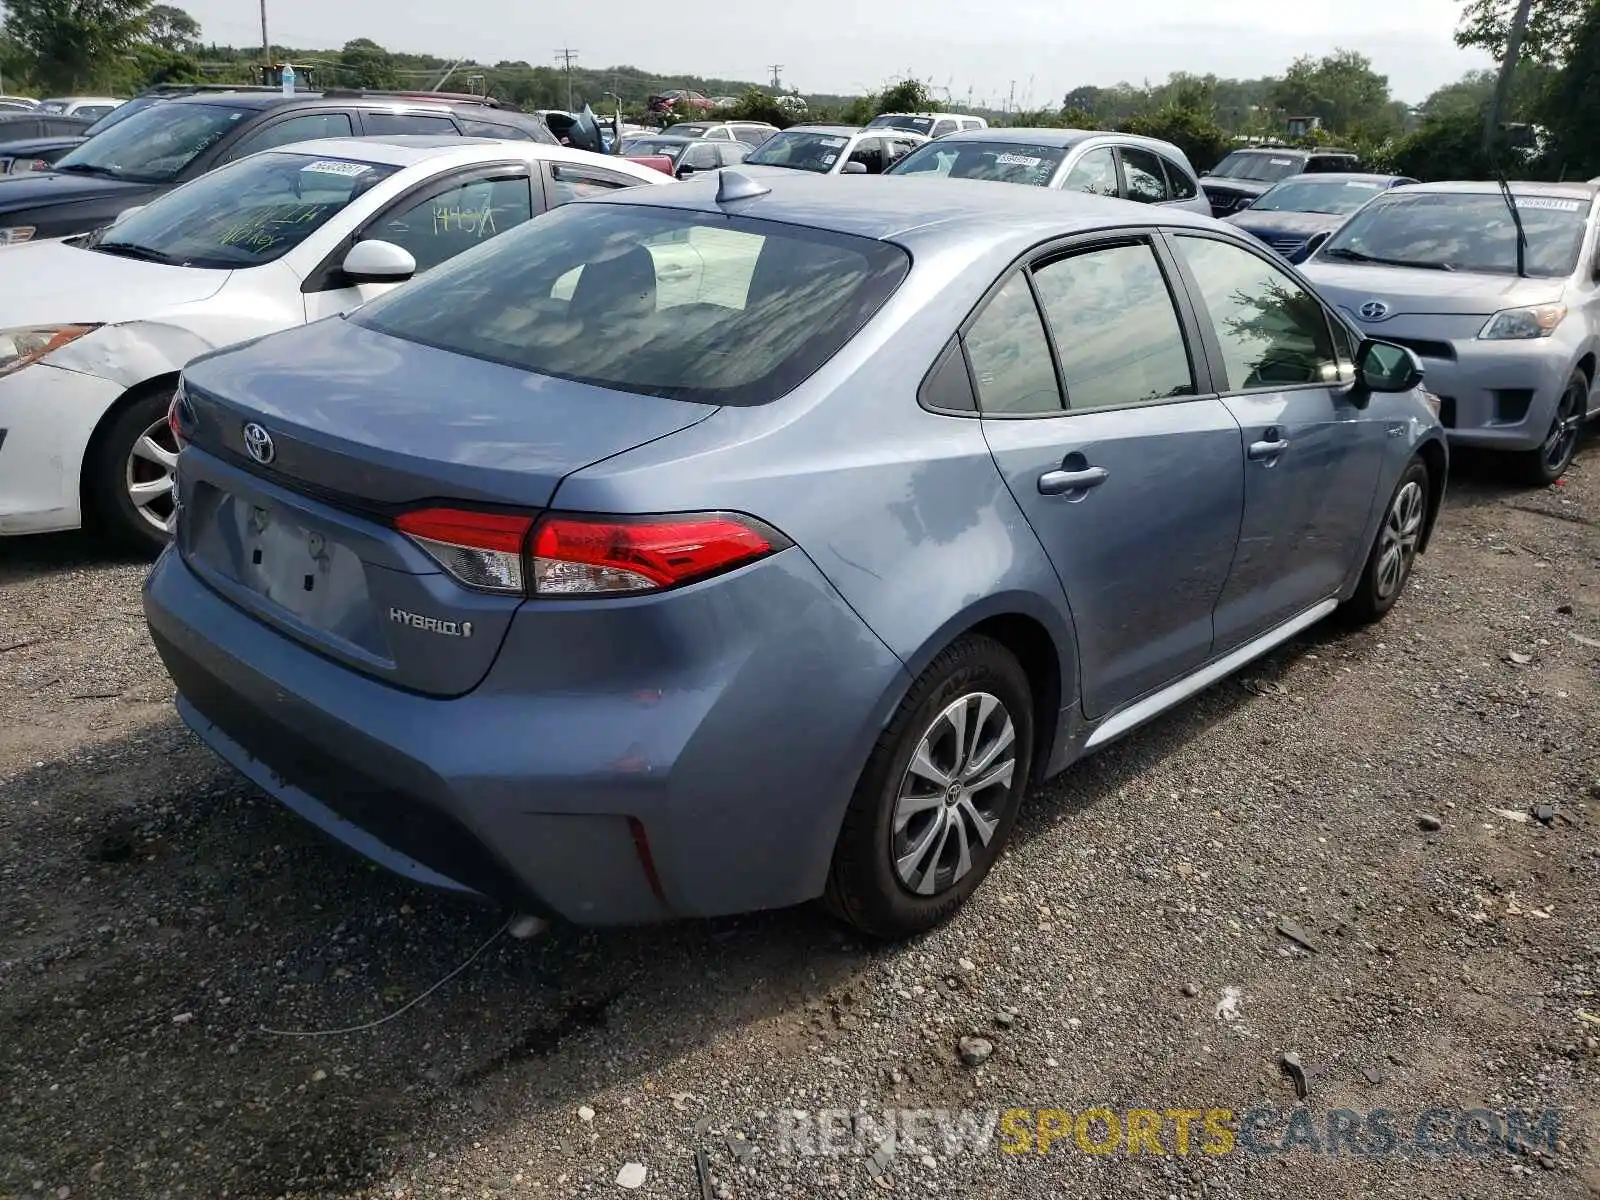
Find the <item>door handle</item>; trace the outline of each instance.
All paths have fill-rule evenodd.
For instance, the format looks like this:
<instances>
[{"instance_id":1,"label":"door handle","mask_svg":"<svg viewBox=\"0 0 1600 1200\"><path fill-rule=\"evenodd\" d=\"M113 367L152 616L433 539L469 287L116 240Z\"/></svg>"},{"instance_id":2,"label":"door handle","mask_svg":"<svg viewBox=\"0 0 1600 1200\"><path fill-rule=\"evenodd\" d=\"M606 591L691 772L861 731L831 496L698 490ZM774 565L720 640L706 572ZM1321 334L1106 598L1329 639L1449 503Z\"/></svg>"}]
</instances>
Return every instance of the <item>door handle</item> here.
<instances>
[{"instance_id":1,"label":"door handle","mask_svg":"<svg viewBox=\"0 0 1600 1200\"><path fill-rule=\"evenodd\" d=\"M1107 480L1109 473L1104 467L1095 466L1077 470L1052 470L1041 475L1038 480L1038 490L1043 495L1052 496L1084 491L1098 486Z\"/></svg>"},{"instance_id":2,"label":"door handle","mask_svg":"<svg viewBox=\"0 0 1600 1200\"><path fill-rule=\"evenodd\" d=\"M1274 440L1264 440L1255 442L1250 445L1247 456L1252 460L1257 461L1274 459L1281 455L1289 447L1290 443L1287 439Z\"/></svg>"}]
</instances>

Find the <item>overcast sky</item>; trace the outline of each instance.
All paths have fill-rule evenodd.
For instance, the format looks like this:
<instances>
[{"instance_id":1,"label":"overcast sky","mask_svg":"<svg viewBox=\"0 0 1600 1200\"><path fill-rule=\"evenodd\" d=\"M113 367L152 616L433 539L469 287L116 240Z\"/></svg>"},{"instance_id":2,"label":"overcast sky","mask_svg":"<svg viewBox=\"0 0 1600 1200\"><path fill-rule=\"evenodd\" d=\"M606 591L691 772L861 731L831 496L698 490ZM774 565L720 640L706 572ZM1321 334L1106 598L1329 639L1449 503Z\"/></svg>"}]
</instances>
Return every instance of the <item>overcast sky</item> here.
<instances>
[{"instance_id":1,"label":"overcast sky","mask_svg":"<svg viewBox=\"0 0 1600 1200\"><path fill-rule=\"evenodd\" d=\"M1054 106L1071 86L1162 80L1175 69L1245 78L1278 73L1297 56L1346 46L1369 56L1399 99L1414 102L1487 60L1457 49L1450 38L1460 6L1456 0L1233 0L1203 9L1189 0L1013 0L982 9L963 0L812 0L662 8L658 0L605 0L567 5L397 0L267 0L270 31L275 42L322 48L365 35L393 49L496 60L550 63L561 46L573 47L584 67L630 64L655 72L686 71L707 77L770 80L772 63L781 63L783 84L808 92L861 93L908 73L950 89L954 99L1002 106L1014 86L1018 107ZM259 0L175 0L201 21L206 39L235 44L259 43Z\"/></svg>"}]
</instances>

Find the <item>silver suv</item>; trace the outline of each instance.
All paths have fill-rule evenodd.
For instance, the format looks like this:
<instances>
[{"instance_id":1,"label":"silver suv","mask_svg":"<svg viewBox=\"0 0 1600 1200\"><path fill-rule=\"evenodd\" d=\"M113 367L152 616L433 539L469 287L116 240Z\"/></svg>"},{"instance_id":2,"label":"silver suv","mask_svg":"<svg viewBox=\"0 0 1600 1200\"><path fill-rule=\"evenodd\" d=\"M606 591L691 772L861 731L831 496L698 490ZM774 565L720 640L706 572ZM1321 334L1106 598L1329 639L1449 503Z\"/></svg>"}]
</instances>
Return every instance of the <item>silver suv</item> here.
<instances>
[{"instance_id":1,"label":"silver suv","mask_svg":"<svg viewBox=\"0 0 1600 1200\"><path fill-rule=\"evenodd\" d=\"M1544 486L1562 475L1573 457L1582 423L1596 412L1597 359L1600 353L1600 248L1597 244L1597 184L1515 183L1505 192L1494 182L1455 182L1399 187L1359 209L1301 268L1326 298L1370 336L1410 347L1424 363L1428 389L1440 397L1441 419L1452 443L1508 452L1528 483Z\"/></svg>"}]
</instances>

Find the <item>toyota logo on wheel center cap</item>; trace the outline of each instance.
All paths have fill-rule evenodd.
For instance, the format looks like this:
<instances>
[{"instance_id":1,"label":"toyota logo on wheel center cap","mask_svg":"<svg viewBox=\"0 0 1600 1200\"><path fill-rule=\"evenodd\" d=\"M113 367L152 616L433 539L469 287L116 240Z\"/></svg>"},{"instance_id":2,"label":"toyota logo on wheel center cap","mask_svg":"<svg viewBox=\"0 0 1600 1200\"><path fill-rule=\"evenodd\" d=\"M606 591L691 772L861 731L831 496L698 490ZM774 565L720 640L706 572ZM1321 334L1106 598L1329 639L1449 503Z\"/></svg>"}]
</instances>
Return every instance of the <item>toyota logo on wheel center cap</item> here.
<instances>
[{"instance_id":1,"label":"toyota logo on wheel center cap","mask_svg":"<svg viewBox=\"0 0 1600 1200\"><path fill-rule=\"evenodd\" d=\"M242 433L245 449L253 460L263 465L271 464L275 456L275 447L272 437L264 427L254 421L243 425Z\"/></svg>"},{"instance_id":2,"label":"toyota logo on wheel center cap","mask_svg":"<svg viewBox=\"0 0 1600 1200\"><path fill-rule=\"evenodd\" d=\"M1359 314L1363 319L1376 321L1384 318L1389 314L1390 309L1386 302L1374 299L1362 304L1359 310Z\"/></svg>"}]
</instances>

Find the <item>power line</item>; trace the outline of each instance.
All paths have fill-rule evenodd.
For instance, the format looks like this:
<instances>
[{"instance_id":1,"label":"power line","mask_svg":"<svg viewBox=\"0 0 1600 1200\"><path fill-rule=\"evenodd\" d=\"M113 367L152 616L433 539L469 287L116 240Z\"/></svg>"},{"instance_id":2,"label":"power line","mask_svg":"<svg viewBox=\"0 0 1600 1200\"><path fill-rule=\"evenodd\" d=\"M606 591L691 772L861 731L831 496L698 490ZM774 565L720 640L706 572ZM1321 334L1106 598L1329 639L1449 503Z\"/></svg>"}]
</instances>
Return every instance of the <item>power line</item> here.
<instances>
[{"instance_id":1,"label":"power line","mask_svg":"<svg viewBox=\"0 0 1600 1200\"><path fill-rule=\"evenodd\" d=\"M785 64L770 64L769 67L772 73L772 87L775 93L782 91L781 78L781 73Z\"/></svg>"},{"instance_id":2,"label":"power line","mask_svg":"<svg viewBox=\"0 0 1600 1200\"><path fill-rule=\"evenodd\" d=\"M580 52L564 47L555 53L555 59L564 66L567 78L567 95L569 112L573 110L573 90L572 67L574 61Z\"/></svg>"}]
</instances>

